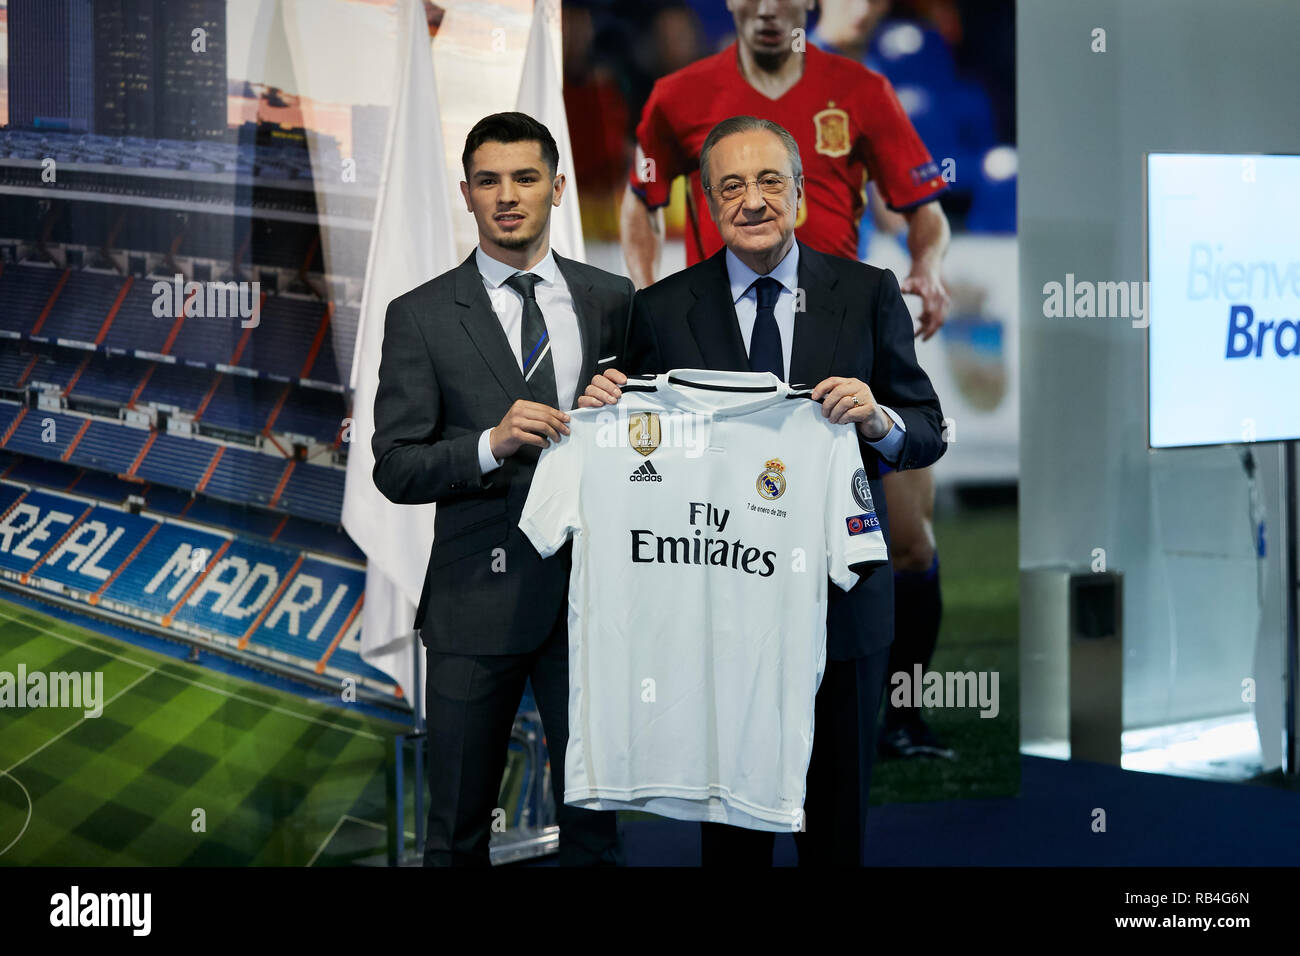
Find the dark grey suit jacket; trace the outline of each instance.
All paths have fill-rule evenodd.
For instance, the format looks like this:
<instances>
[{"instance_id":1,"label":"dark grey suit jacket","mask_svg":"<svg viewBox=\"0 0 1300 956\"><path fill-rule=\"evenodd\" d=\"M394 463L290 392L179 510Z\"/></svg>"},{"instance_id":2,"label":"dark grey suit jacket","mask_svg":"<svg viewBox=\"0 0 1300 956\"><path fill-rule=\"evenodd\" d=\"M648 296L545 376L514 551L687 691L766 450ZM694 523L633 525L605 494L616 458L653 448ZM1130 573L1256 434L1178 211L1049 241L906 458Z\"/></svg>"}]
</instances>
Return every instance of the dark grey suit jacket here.
<instances>
[{"instance_id":1,"label":"dark grey suit jacket","mask_svg":"<svg viewBox=\"0 0 1300 956\"><path fill-rule=\"evenodd\" d=\"M526 447L486 476L481 474L477 448L482 430L498 425L515 399L532 400L513 350L494 312L472 253L460 266L394 299L388 306L374 413L374 483L389 500L403 504L437 503L434 540L415 623L426 645L441 652L473 654L526 653L542 644L564 605L570 566L568 551L544 562L517 526L540 452ZM633 287L628 279L555 255L555 259L571 293L582 339L582 366L574 401L598 371L620 365ZM501 548L504 567L492 556Z\"/></svg>"},{"instance_id":2,"label":"dark grey suit jacket","mask_svg":"<svg viewBox=\"0 0 1300 956\"><path fill-rule=\"evenodd\" d=\"M800 242L798 279L806 309L797 313L788 382L811 387L830 376L856 377L869 385L877 401L899 413L907 430L899 457L898 469L927 467L947 450L941 434L942 410L929 378L916 362L911 321L893 273L852 260L819 253ZM750 365L731 298L724 250L635 294L622 372L633 374L655 374L683 367L747 371ZM891 644L893 637L893 567L887 563L867 570L849 593L830 586L827 630L828 656L833 660L853 660ZM859 445L874 504L888 541L888 515L880 474L880 455L862 439Z\"/></svg>"}]
</instances>

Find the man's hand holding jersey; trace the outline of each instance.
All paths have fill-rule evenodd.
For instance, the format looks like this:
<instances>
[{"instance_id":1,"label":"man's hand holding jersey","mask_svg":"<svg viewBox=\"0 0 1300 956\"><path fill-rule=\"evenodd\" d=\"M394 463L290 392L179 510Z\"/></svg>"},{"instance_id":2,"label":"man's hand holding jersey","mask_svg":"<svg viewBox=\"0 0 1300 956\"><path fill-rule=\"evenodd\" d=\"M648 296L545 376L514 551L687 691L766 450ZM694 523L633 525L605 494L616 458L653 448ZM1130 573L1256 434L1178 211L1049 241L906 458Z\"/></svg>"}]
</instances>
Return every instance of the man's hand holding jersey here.
<instances>
[{"instance_id":1,"label":"man's hand holding jersey","mask_svg":"<svg viewBox=\"0 0 1300 956\"><path fill-rule=\"evenodd\" d=\"M878 441L886 436L893 425L892 419L876 403L869 385L857 379L832 376L819 383L812 391L812 399L822 402L823 415L833 424L853 423L866 441ZM610 367L603 373L595 375L578 401L579 407L588 408L616 403L621 394L620 386L627 383L627 375Z\"/></svg>"},{"instance_id":2,"label":"man's hand holding jersey","mask_svg":"<svg viewBox=\"0 0 1300 956\"><path fill-rule=\"evenodd\" d=\"M823 414L832 424L852 422L865 440L873 442L882 440L889 432L894 423L886 412L877 405L869 385L857 379L832 376L824 380L814 387L811 396L813 400L822 402Z\"/></svg>"},{"instance_id":3,"label":"man's hand holding jersey","mask_svg":"<svg viewBox=\"0 0 1300 956\"><path fill-rule=\"evenodd\" d=\"M544 404L520 399L513 403L499 424L491 430L490 441L491 454L501 461L513 455L522 447L527 445L545 449L552 442L558 442L562 434L569 435L569 414Z\"/></svg>"},{"instance_id":4,"label":"man's hand holding jersey","mask_svg":"<svg viewBox=\"0 0 1300 956\"><path fill-rule=\"evenodd\" d=\"M627 376L615 368L607 368L605 372L596 374L584 392L578 399L578 405L583 408L596 407L616 403L621 394L620 386L627 383Z\"/></svg>"}]
</instances>

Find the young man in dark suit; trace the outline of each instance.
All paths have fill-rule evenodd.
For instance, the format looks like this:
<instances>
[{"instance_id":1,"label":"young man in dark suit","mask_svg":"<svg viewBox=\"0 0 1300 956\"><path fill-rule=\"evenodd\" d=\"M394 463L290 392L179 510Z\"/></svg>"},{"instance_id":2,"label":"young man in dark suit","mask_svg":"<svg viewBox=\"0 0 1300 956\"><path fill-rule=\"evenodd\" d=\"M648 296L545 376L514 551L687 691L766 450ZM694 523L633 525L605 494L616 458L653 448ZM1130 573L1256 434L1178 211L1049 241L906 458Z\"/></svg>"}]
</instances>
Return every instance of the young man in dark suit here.
<instances>
[{"instance_id":1,"label":"young man in dark suit","mask_svg":"<svg viewBox=\"0 0 1300 956\"><path fill-rule=\"evenodd\" d=\"M887 539L890 525L879 472L882 460L898 470L929 466L943 454L942 411L928 377L916 362L911 321L894 276L889 271L818 252L795 240L794 227L804 185L797 143L787 130L768 120L739 115L716 124L702 144L700 166L711 214L726 247L710 258L636 293L621 370L609 368L592 380L579 404L588 408L616 401L628 374L658 373L677 368L770 371L789 383L810 386L830 422L852 423L858 432L863 469ZM874 723L884 685L894 622L892 568L886 563L868 571L848 593L830 586L827 625L828 660L815 703L815 731L805 799L805 831L795 834L801 864L861 865L868 795L874 751ZM719 824L702 824L702 855L704 864L771 866L774 834Z\"/></svg>"},{"instance_id":2,"label":"young man in dark suit","mask_svg":"<svg viewBox=\"0 0 1300 956\"><path fill-rule=\"evenodd\" d=\"M426 648L430 807L425 865L486 865L510 733L526 680L530 677L547 738L560 833L560 863L570 865L603 865L623 862L614 814L569 808L562 799L568 727L567 559L543 561L517 526L541 449L568 432L568 414L584 382L620 357L633 290L629 280L556 255L549 249L550 211L560 205L566 178L558 172L558 150L548 129L524 113L500 113L483 118L467 135L461 192L480 232L478 247L460 266L398 297L388 305L375 410L374 482L394 503L436 503L435 536L416 622Z\"/></svg>"}]
</instances>

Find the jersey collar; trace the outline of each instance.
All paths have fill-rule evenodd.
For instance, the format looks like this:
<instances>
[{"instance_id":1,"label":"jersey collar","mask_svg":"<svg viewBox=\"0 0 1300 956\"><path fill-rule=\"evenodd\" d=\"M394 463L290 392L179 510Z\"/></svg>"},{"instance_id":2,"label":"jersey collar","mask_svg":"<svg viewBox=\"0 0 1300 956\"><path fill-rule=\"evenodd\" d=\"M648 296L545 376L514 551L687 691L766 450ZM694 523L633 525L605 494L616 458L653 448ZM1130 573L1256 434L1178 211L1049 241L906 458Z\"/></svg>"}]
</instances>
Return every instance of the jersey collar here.
<instances>
[{"instance_id":1,"label":"jersey collar","mask_svg":"<svg viewBox=\"0 0 1300 956\"><path fill-rule=\"evenodd\" d=\"M715 418L734 417L772 404L788 397L793 391L771 372L744 372L697 369L676 369L654 377L654 389L665 401L685 410L711 415ZM728 399L724 404L718 404L717 399L724 396Z\"/></svg>"}]
</instances>

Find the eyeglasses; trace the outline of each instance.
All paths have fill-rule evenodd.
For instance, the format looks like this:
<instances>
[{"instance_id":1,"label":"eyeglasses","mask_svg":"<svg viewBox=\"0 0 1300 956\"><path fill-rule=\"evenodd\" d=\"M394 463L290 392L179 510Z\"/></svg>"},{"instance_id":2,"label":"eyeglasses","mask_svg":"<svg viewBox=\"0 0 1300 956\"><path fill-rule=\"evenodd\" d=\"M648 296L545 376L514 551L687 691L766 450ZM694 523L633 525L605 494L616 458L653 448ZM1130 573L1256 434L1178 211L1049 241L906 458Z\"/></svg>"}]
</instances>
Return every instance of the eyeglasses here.
<instances>
[{"instance_id":1,"label":"eyeglasses","mask_svg":"<svg viewBox=\"0 0 1300 956\"><path fill-rule=\"evenodd\" d=\"M755 180L743 181L736 179L714 186L706 187L706 191L712 192L724 202L734 202L746 194L750 185L757 185L762 194L769 196L780 196L786 192L788 182L801 178L777 174L766 174Z\"/></svg>"}]
</instances>

